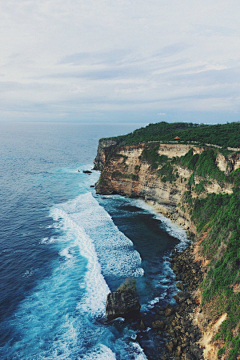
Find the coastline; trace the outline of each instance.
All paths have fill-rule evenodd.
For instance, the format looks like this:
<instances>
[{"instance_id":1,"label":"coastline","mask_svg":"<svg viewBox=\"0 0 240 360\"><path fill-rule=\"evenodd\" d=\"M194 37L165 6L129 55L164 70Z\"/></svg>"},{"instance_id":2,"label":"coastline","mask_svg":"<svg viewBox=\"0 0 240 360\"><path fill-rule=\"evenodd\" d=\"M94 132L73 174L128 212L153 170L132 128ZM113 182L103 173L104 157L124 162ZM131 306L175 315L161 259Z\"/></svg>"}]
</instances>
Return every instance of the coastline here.
<instances>
[{"instance_id":1,"label":"coastline","mask_svg":"<svg viewBox=\"0 0 240 360\"><path fill-rule=\"evenodd\" d=\"M188 239L187 233L189 226L185 224L181 227L176 217L172 218L173 212L168 210L167 207L152 201L148 201L136 197L135 200L139 200L152 209L152 211L156 216L161 215L173 224L178 228L186 232L186 242L182 240L173 250L168 260L170 266L176 276L175 283L180 291L173 297L176 301L176 305L167 304L167 306L163 307L156 304L153 311L155 314L149 314L150 318L142 317L139 326L141 330L145 330L145 323L151 324L151 331L155 337L162 335L165 339L165 344L166 350L162 352L161 347L162 360L175 359L175 360L190 359L204 359L202 355L202 350L198 343L201 337L201 333L198 324L195 320L195 316L200 310L196 289L198 285L202 280L202 271L199 263L195 264L195 260L192 253L194 246L190 239ZM176 265L180 262L184 269L179 277ZM195 270L194 279L190 278ZM188 288L190 284L192 288L189 292ZM191 327L191 332L186 331ZM184 267L182 264L183 260L185 263ZM165 220L160 218L158 220Z\"/></svg>"},{"instance_id":2,"label":"coastline","mask_svg":"<svg viewBox=\"0 0 240 360\"><path fill-rule=\"evenodd\" d=\"M177 244L169 258L169 263L176 276L175 280L177 287L180 291L173 297L176 301L175 307L169 304L166 307L156 311L156 315L159 319L152 323L152 330L158 332L165 331L167 340L166 343L166 350L161 360L168 360L172 359L179 360L192 360L196 359L200 360L204 359L203 354L203 348L205 344L202 338L202 331L199 326L199 321L201 317L201 311L198 287L203 278L204 270L201 265L201 261L197 260L195 248L195 242L192 238L196 238L196 232L194 233L189 231L189 222L179 223L177 216L173 216L174 212L166 206L153 201L148 201L138 198L148 206L150 206L155 214L161 214L173 224L186 232L186 238L187 242L180 242L180 248ZM189 234L191 239L187 238Z\"/></svg>"},{"instance_id":3,"label":"coastline","mask_svg":"<svg viewBox=\"0 0 240 360\"><path fill-rule=\"evenodd\" d=\"M98 152L94 161L95 169L101 171L100 179L95 185L96 193L108 195L118 194L128 198L138 199L142 200L156 212L163 215L187 232L188 238L192 240L192 249L188 259L181 259L181 273L187 272L190 263L199 266L196 276L195 287L191 291L195 312L191 317L194 325L200 328L202 336L194 342L201 349L205 360L215 360L221 355L222 360L229 358L235 360L239 352L239 338L237 317L239 310L237 299L239 292L239 284L236 264L239 264L237 245L238 220L236 211L232 211L231 202L236 207L238 199L238 191L234 192L233 183L238 185L237 178L229 179L229 173L235 171L237 176L240 163L230 161L235 159L235 155L224 156L220 151L214 153L211 148L205 147L187 146L183 144L164 144L152 145L141 143L133 145L122 145L113 140L102 139L99 143ZM186 344L181 342L180 359L185 359L188 350ZM219 259L228 277L223 277L217 266ZM224 206L224 200L229 208L225 215L224 211L219 213L219 205ZM232 233L226 223L226 218L236 232ZM230 264L226 261L229 255L232 259ZM200 355L192 355L192 359L198 359ZM227 294L228 298L221 296L222 291ZM235 270L233 274L229 270L232 266ZM196 277L201 271L203 276ZM192 165L196 159L198 165ZM224 223L224 232L220 231ZM173 354L173 345L169 352ZM233 319L230 314L237 314ZM215 285L210 287L213 280ZM228 332L223 331L226 326ZM198 297L197 303L193 300ZM227 166L231 163L232 167Z\"/></svg>"}]
</instances>

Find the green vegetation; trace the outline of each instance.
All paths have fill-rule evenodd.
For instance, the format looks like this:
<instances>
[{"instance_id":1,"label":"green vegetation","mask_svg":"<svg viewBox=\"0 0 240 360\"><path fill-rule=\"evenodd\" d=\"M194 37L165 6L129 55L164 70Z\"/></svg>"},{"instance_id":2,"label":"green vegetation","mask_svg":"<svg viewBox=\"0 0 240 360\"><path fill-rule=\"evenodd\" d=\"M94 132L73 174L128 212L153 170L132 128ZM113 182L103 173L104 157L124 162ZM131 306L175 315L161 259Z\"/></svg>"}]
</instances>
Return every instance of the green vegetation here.
<instances>
[{"instance_id":1,"label":"green vegetation","mask_svg":"<svg viewBox=\"0 0 240 360\"><path fill-rule=\"evenodd\" d=\"M178 170L176 169L174 170L172 165L171 164L171 159L164 155L159 155L158 153L159 145L153 145L153 144L146 147L145 147L142 153L141 159L146 161L150 164L152 169L156 169L160 166L162 167L157 171L159 176L160 176L162 181L165 182L169 181L171 183L176 181L179 176L178 174Z\"/></svg>"},{"instance_id":2,"label":"green vegetation","mask_svg":"<svg viewBox=\"0 0 240 360\"><path fill-rule=\"evenodd\" d=\"M127 278L124 282L124 283L120 285L120 286L117 290L117 291L122 292L129 292L133 294L135 294L137 291L136 284L136 280L132 278Z\"/></svg>"},{"instance_id":3,"label":"green vegetation","mask_svg":"<svg viewBox=\"0 0 240 360\"><path fill-rule=\"evenodd\" d=\"M232 360L236 359L240 346L239 324L240 316L240 293L233 293L233 286L240 283L240 193L240 189L236 188L232 194L209 194L205 199L192 199L190 191L185 193L185 203L192 207L192 219L197 226L197 232L209 230L208 235L202 243L202 253L206 258L210 260L209 269L206 277L201 285L202 290L203 310L207 311L213 321L218 319L225 312L228 314L227 319L222 324L219 331L214 339L222 339L225 343L225 347L219 351L219 355L223 353L227 349L231 349L228 359ZM237 335L234 336L233 329Z\"/></svg>"},{"instance_id":4,"label":"green vegetation","mask_svg":"<svg viewBox=\"0 0 240 360\"><path fill-rule=\"evenodd\" d=\"M204 181L200 181L200 183L196 184L195 187L195 191L196 191L198 195L203 192L205 191L205 186L204 188L205 183Z\"/></svg>"},{"instance_id":5,"label":"green vegetation","mask_svg":"<svg viewBox=\"0 0 240 360\"><path fill-rule=\"evenodd\" d=\"M180 142L196 142L200 144L212 144L220 146L224 148L231 147L236 148L240 148L240 123L229 123L220 125L208 125L188 123L173 123L161 122L154 124L150 124L144 128L138 129L127 135L123 136L113 137L111 138L121 145L135 145L143 142L145 143L151 141L161 141L166 142L173 141L176 136L180 136Z\"/></svg>"},{"instance_id":6,"label":"green vegetation","mask_svg":"<svg viewBox=\"0 0 240 360\"><path fill-rule=\"evenodd\" d=\"M188 168L189 169L194 171L196 175L198 175L206 178L207 177L213 178L219 181L223 181L223 180L227 181L227 176L225 176L224 172L220 171L215 161L216 161L217 151L212 150L208 150L204 151L200 154L197 154L193 155L193 149L190 149L188 153L184 156L179 159L179 164Z\"/></svg>"},{"instance_id":7,"label":"green vegetation","mask_svg":"<svg viewBox=\"0 0 240 360\"><path fill-rule=\"evenodd\" d=\"M195 173L191 174L190 179L189 177L188 185L193 186L195 183L194 178L194 174Z\"/></svg>"},{"instance_id":8,"label":"green vegetation","mask_svg":"<svg viewBox=\"0 0 240 360\"><path fill-rule=\"evenodd\" d=\"M118 179L119 178L132 179L130 180L137 181L138 179L138 175L132 174L133 173L129 174L124 174L119 171L116 171L112 173L112 178Z\"/></svg>"},{"instance_id":9,"label":"green vegetation","mask_svg":"<svg viewBox=\"0 0 240 360\"><path fill-rule=\"evenodd\" d=\"M128 158L127 156L122 154L117 153L113 155L116 157L123 158L122 164L123 163L125 163Z\"/></svg>"},{"instance_id":10,"label":"green vegetation","mask_svg":"<svg viewBox=\"0 0 240 360\"><path fill-rule=\"evenodd\" d=\"M176 181L179 173L173 172L173 168L169 161L167 163L163 165L161 169L158 170L158 174L161 176L161 180L164 182L170 181L169 182L171 183Z\"/></svg>"}]
</instances>

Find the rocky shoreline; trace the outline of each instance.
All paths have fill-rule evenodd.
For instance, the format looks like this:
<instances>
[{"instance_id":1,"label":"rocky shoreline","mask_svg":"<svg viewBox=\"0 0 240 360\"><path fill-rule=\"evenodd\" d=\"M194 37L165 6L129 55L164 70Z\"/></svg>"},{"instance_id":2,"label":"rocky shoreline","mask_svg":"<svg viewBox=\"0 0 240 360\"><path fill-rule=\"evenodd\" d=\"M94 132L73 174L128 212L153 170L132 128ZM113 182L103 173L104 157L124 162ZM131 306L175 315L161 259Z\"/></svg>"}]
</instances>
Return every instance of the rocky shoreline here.
<instances>
[{"instance_id":1,"label":"rocky shoreline","mask_svg":"<svg viewBox=\"0 0 240 360\"><path fill-rule=\"evenodd\" d=\"M179 173L174 182L164 181L159 177L156 169L152 167L149 161L142 158L144 149L149 150L146 144L122 147L115 151L116 143L104 141L99 143L98 153L94 162L96 170L101 170L101 176L95 187L98 194L118 194L129 197L141 199L153 207L155 211L161 213L179 226L188 231L188 238L193 240L192 245L180 253L173 252L170 259L171 266L176 275L177 286L181 291L175 296L176 306L167 305L165 308L157 307L154 319L143 319L151 328L157 338L167 339L166 344L166 351L163 355L163 343L158 355L164 360L169 359L181 360L186 359L204 359L203 353L204 349L199 343L201 332L197 324L197 313L201 312L200 305L200 291L197 291L198 285L202 282L205 270L197 260L197 254L193 251L198 248L196 241L196 226L191 220L187 205L183 203L184 193L190 189L188 183L192 172L185 168L176 166L173 171ZM187 153L189 149L181 145L161 144L157 155L172 158L179 156L179 152ZM221 191L211 182L206 189L206 192ZM202 149L194 148L196 153Z\"/></svg>"},{"instance_id":2,"label":"rocky shoreline","mask_svg":"<svg viewBox=\"0 0 240 360\"><path fill-rule=\"evenodd\" d=\"M181 360L186 360L204 359L202 349L198 343L201 337L201 332L197 325L194 323L195 313L202 310L198 309L200 301L196 291L203 278L203 272L200 263L195 261L193 251L194 246L192 245L180 253L173 251L170 260L172 267L178 281L177 286L181 291L177 293L174 297L178 305L174 306L167 305L166 309L162 309L157 313L163 316L163 320L160 320L153 323L153 328L161 328L166 330L168 339L167 344L166 342L167 351L162 358L164 360L170 359Z\"/></svg>"}]
</instances>

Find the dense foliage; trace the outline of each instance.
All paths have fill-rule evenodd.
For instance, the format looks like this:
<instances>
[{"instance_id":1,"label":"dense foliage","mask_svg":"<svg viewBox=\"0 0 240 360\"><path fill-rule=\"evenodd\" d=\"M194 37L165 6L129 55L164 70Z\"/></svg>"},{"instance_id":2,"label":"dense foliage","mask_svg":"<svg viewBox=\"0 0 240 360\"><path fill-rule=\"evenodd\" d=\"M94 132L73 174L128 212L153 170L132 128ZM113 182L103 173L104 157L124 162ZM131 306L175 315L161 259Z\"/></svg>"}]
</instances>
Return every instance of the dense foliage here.
<instances>
[{"instance_id":1,"label":"dense foliage","mask_svg":"<svg viewBox=\"0 0 240 360\"><path fill-rule=\"evenodd\" d=\"M193 156L193 149L190 149L188 153L180 158L179 157L178 163L182 166L184 166L191 170L193 170L195 174L204 177L210 177L215 179L219 181L227 180L227 176L225 175L223 171L219 170L218 165L217 167L216 161L217 151L212 150L208 150L204 151L200 154L194 154Z\"/></svg>"},{"instance_id":2,"label":"dense foliage","mask_svg":"<svg viewBox=\"0 0 240 360\"><path fill-rule=\"evenodd\" d=\"M207 237L202 243L202 251L204 256L211 261L209 265L209 270L205 279L202 284L203 294L203 306L211 309L211 316L216 319L225 312L229 315L222 325L220 330L216 336L216 339L222 338L225 342L225 346L221 353L230 346L232 349L230 353L229 359L233 360L240 349L240 342L239 329L240 311L240 293L233 293L233 286L240 283L240 220L240 188L234 190L233 194L209 194L205 199L192 199L193 209L192 218L196 223L198 231L210 229ZM233 336L233 329L236 329L237 336ZM189 202L190 195L188 192L187 197Z\"/></svg>"},{"instance_id":3,"label":"dense foliage","mask_svg":"<svg viewBox=\"0 0 240 360\"><path fill-rule=\"evenodd\" d=\"M231 147L236 148L240 148L240 122L215 125L208 125L188 123L175 123L159 122L161 123L151 124L143 128L138 129L127 135L110 138L122 145L132 145L152 141L165 141L163 142L173 141L175 137L179 136L181 142L197 142L201 144L212 144L220 146L224 148Z\"/></svg>"}]
</instances>

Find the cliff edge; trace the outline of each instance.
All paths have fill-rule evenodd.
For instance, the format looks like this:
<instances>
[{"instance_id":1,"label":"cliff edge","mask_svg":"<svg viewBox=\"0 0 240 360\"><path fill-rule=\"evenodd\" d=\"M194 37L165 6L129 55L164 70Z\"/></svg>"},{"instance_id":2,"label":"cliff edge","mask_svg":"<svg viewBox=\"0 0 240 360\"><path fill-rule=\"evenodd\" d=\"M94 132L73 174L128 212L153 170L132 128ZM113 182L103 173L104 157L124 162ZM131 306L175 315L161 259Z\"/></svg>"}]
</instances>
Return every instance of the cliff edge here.
<instances>
[{"instance_id":1,"label":"cliff edge","mask_svg":"<svg viewBox=\"0 0 240 360\"><path fill-rule=\"evenodd\" d=\"M98 194L119 194L124 196L142 199L152 205L156 211L160 212L188 231L189 236L194 240L192 251L193 261L201 265L201 271L204 275L199 286L191 290L196 303L192 320L201 330L202 336L198 344L203 350L205 360L226 359L240 359L240 338L239 334L240 318L240 260L239 245L240 231L239 216L240 192L239 187L240 153L231 151L227 152L213 147L204 145L184 144L173 142L164 144L156 141L131 145L123 145L116 139L104 139L99 142L97 157L94 161L95 169L101 171L101 175L95 187ZM182 347L182 356L187 353Z\"/></svg>"}]
</instances>

